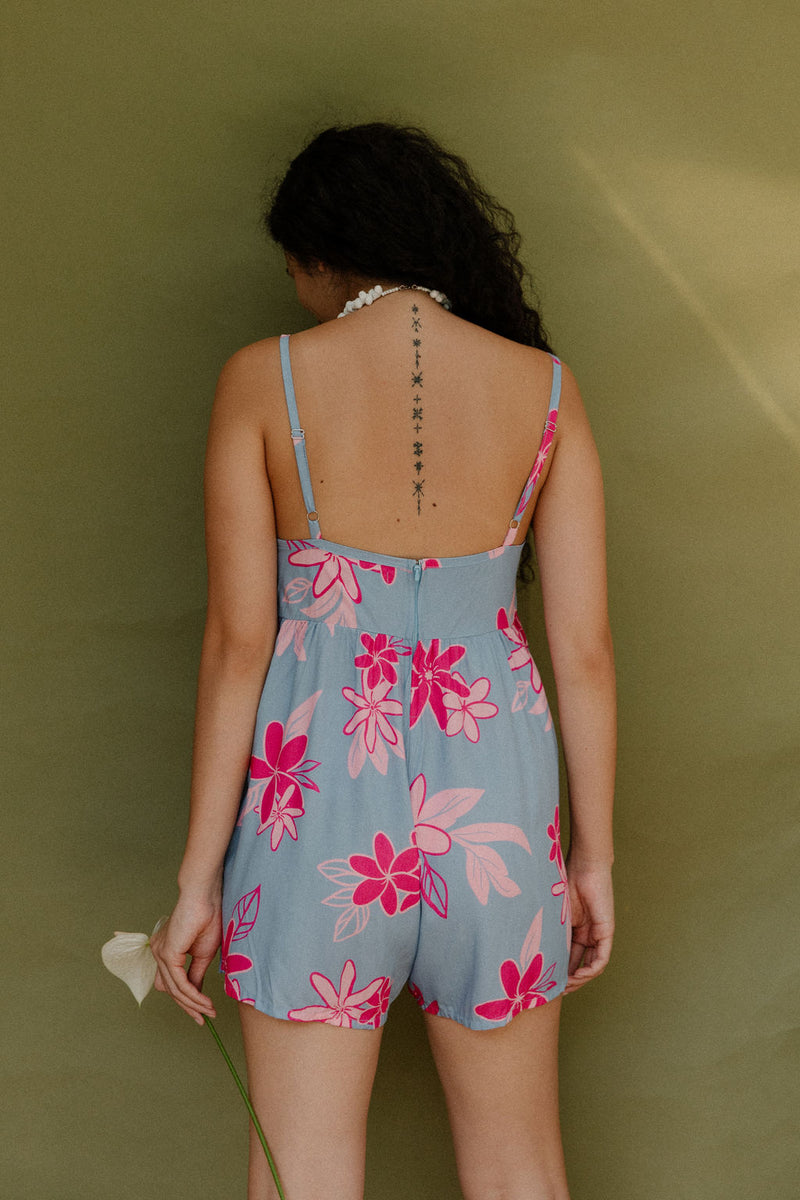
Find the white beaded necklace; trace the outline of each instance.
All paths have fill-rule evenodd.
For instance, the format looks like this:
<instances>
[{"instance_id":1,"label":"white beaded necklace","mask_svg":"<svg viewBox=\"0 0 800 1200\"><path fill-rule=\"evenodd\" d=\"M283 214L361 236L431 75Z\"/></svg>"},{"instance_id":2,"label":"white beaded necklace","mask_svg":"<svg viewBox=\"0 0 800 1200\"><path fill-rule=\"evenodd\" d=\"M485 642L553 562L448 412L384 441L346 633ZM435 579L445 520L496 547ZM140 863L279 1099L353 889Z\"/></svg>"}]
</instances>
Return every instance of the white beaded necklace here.
<instances>
[{"instance_id":1,"label":"white beaded necklace","mask_svg":"<svg viewBox=\"0 0 800 1200\"><path fill-rule=\"evenodd\" d=\"M426 292L438 303L448 310L452 308L451 302L444 294L434 289L430 289L419 285L400 285L384 290L380 285L376 285L367 292L362 290L355 299L347 301L342 311L337 315L337 319L343 317L365 305L370 305L377 299L400 290L418 290Z\"/></svg>"}]
</instances>

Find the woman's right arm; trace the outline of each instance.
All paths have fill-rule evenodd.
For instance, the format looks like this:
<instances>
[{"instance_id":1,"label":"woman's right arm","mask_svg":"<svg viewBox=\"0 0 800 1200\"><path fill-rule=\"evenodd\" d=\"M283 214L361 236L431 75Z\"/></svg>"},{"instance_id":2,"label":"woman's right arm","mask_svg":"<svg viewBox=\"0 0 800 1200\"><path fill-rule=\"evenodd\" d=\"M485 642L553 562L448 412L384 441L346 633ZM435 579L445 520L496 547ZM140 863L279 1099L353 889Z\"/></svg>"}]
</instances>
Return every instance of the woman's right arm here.
<instances>
[{"instance_id":1,"label":"woman's right arm","mask_svg":"<svg viewBox=\"0 0 800 1200\"><path fill-rule=\"evenodd\" d=\"M182 1008L202 1024L202 1014L214 1015L211 1001L199 990L206 970L220 944L223 859L235 824L248 767L258 703L277 632L276 545L273 504L265 466L263 431L266 374L262 348L246 347L227 361L219 377L209 428L204 477L208 603L198 679L188 837L178 876L179 899L167 926L150 940L158 965L157 989L168 991ZM193 957L188 974L183 966L187 953Z\"/></svg>"},{"instance_id":2,"label":"woman's right arm","mask_svg":"<svg viewBox=\"0 0 800 1200\"><path fill-rule=\"evenodd\" d=\"M544 606L545 625L558 695L559 724L567 771L570 821L570 845L566 860L573 928L568 991L574 990L601 972L609 959L614 926L611 868L614 860L612 822L616 753L616 706L614 661L607 602L606 549L603 487L598 456L578 387L570 370L563 366L558 428L550 469L533 514L534 534Z\"/></svg>"}]
</instances>

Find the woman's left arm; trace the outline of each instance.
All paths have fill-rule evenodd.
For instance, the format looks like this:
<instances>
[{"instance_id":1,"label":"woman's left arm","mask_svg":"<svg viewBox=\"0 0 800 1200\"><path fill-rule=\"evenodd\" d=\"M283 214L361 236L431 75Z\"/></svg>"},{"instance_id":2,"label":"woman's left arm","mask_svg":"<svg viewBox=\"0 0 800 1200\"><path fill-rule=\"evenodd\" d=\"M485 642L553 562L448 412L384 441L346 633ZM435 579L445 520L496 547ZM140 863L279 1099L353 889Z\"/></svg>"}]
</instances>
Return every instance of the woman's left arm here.
<instances>
[{"instance_id":1,"label":"woman's left arm","mask_svg":"<svg viewBox=\"0 0 800 1200\"><path fill-rule=\"evenodd\" d=\"M221 905L223 860L236 820L251 752L257 707L277 633L276 542L274 511L266 468L263 435L265 376L263 350L245 346L225 363L218 381L210 422L204 474L208 603L198 679L188 837L178 876L179 900L167 924L150 939L158 969L155 987L168 993L200 1024L204 1014L215 1015L211 1001L198 989L221 941ZM187 973L184 966L187 953L193 958Z\"/></svg>"}]
</instances>

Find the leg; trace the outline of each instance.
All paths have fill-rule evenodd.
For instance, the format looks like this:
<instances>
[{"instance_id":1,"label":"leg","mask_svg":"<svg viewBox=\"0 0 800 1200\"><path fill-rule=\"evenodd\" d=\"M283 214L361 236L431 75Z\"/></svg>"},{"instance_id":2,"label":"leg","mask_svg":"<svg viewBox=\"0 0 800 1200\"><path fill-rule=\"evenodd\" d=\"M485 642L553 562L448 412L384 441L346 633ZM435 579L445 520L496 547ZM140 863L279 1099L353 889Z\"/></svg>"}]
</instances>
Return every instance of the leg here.
<instances>
[{"instance_id":1,"label":"leg","mask_svg":"<svg viewBox=\"0 0 800 1200\"><path fill-rule=\"evenodd\" d=\"M270 1017L243 1003L239 1007L245 1047L250 1096L272 1153L285 1194L293 1200L318 1200L322 1196L334 1196L339 1200L362 1200L365 1170L366 1119L378 1057L382 1031L334 1027L321 1022L298 1022ZM251 1124L248 1200L273 1200L278 1197L263 1150Z\"/></svg>"},{"instance_id":2,"label":"leg","mask_svg":"<svg viewBox=\"0 0 800 1200\"><path fill-rule=\"evenodd\" d=\"M465 1200L569 1200L558 1112L558 1033L561 996L520 1013L507 1026L493 1030L472 1030L442 1016L425 1014L426 1028L447 1103L460 1181Z\"/></svg>"}]
</instances>

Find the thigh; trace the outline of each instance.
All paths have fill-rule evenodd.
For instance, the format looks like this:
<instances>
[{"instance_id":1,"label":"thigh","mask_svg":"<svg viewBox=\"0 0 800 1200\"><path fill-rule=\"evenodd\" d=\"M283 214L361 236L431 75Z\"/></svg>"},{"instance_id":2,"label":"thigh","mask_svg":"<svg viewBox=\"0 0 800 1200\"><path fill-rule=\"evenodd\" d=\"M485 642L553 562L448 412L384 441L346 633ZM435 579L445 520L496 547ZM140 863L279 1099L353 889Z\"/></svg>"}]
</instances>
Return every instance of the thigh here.
<instances>
[{"instance_id":1,"label":"thigh","mask_svg":"<svg viewBox=\"0 0 800 1200\"><path fill-rule=\"evenodd\" d=\"M377 1064L382 1030L337 1027L321 1022L295 1022L271 1017L246 1004L239 1005L244 1040L250 1096L273 1156L284 1191L291 1200L319 1200L320 1195L335 1195L338 1200L363 1200L367 1113ZM251 1127L248 1200L273 1200L277 1195L262 1147Z\"/></svg>"},{"instance_id":2,"label":"thigh","mask_svg":"<svg viewBox=\"0 0 800 1200\"><path fill-rule=\"evenodd\" d=\"M494 1030L473 1030L447 1018L425 1013L425 1021L431 1048L447 1102L459 1175L465 1200L487 1200L491 1197L558 1200L568 1200L558 1107L558 1037L561 1001L560 995L544 1004L521 1012L506 1025Z\"/></svg>"}]
</instances>

